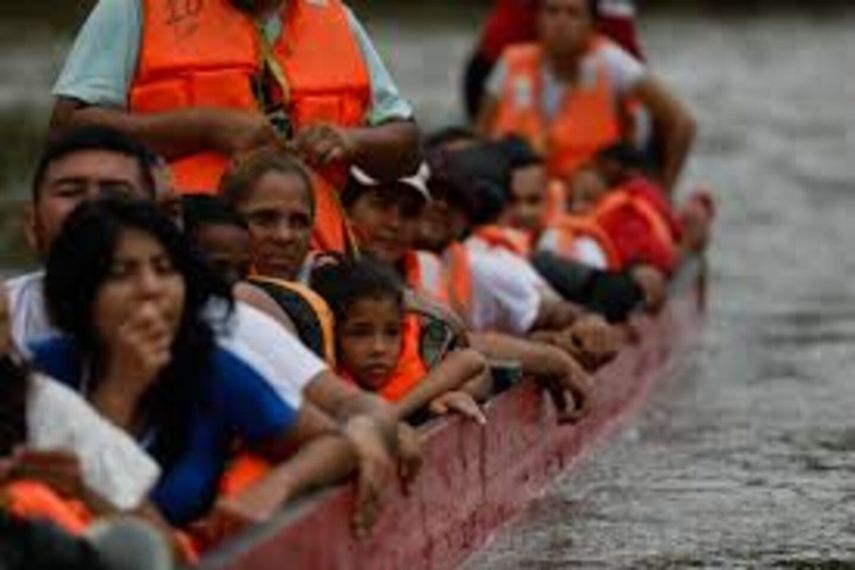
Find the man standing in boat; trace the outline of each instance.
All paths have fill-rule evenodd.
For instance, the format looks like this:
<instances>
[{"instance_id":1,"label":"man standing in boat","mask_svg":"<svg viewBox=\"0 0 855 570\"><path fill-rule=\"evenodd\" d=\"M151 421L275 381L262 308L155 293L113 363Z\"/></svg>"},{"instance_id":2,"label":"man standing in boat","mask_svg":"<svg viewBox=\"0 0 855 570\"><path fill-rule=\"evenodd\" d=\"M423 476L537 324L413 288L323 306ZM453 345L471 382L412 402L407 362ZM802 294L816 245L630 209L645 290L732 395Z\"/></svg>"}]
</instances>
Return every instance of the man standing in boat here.
<instances>
[{"instance_id":1,"label":"man standing in boat","mask_svg":"<svg viewBox=\"0 0 855 570\"><path fill-rule=\"evenodd\" d=\"M537 14L541 0L496 0L487 18L479 40L467 65L465 76L465 98L467 114L473 120L477 117L483 95L486 80L505 49L513 44L537 41ZM643 61L644 57L638 35L636 23L637 9L636 0L590 0L595 3L598 11L597 31L615 42L638 59Z\"/></svg>"},{"instance_id":2,"label":"man standing in boat","mask_svg":"<svg viewBox=\"0 0 855 570\"><path fill-rule=\"evenodd\" d=\"M213 193L230 161L257 147L280 145L296 149L318 173L316 188L318 213L312 241L318 249L344 251L349 241L336 193L353 163L380 180L393 180L415 171L418 164L418 132L410 105L403 99L362 26L341 0L99 0L79 35L53 91L57 99L51 123L52 131L83 124L105 125L131 135L168 159L178 188L183 193Z\"/></svg>"},{"instance_id":3,"label":"man standing in boat","mask_svg":"<svg viewBox=\"0 0 855 570\"><path fill-rule=\"evenodd\" d=\"M488 80L485 97L478 121L479 130L485 135L498 138L511 134L522 136L546 158L551 177L565 180L601 150L618 142L633 139L633 108L643 108L651 119L656 140L661 142L661 157L658 174L663 188L672 193L694 138L695 122L685 106L643 64L613 42L596 33L597 4L589 0L543 0L538 15L539 41L532 43L514 45L507 49Z\"/></svg>"}]
</instances>

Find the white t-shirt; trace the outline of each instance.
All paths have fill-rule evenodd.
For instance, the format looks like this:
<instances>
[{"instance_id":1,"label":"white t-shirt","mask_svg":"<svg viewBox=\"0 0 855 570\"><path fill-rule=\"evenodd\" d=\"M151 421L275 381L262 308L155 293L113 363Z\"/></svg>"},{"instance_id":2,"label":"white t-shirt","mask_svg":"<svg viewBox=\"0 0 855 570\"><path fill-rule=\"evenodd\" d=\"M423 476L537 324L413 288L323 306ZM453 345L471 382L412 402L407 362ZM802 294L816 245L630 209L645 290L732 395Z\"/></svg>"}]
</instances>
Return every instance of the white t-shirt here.
<instances>
[{"instance_id":1,"label":"white t-shirt","mask_svg":"<svg viewBox=\"0 0 855 570\"><path fill-rule=\"evenodd\" d=\"M608 258L606 253L598 242L594 239L586 236L582 236L575 239L573 243L573 250L569 252L562 251L560 244L560 235L555 229L548 229L543 234L538 242L537 247L538 250L549 251L594 268L604 270L608 268Z\"/></svg>"},{"instance_id":2,"label":"white t-shirt","mask_svg":"<svg viewBox=\"0 0 855 570\"><path fill-rule=\"evenodd\" d=\"M620 100L648 75L645 65L615 43L607 40L603 47L583 60L580 70L580 84L589 85L596 81L597 67L600 63L605 66L613 87L615 101ZM554 76L551 70L545 65L541 69L542 91L541 107L546 117L554 117L560 110L566 88L566 84ZM487 93L497 99L502 97L508 72L505 60L501 59L489 77L486 87Z\"/></svg>"},{"instance_id":3,"label":"white t-shirt","mask_svg":"<svg viewBox=\"0 0 855 570\"><path fill-rule=\"evenodd\" d=\"M547 284L527 261L503 249L492 247L484 241L476 237L471 237L464 244L469 252L473 298L470 319L473 329L477 331L494 331L520 335L528 333L536 321L541 304L545 295L551 294L551 290Z\"/></svg>"},{"instance_id":4,"label":"white t-shirt","mask_svg":"<svg viewBox=\"0 0 855 570\"><path fill-rule=\"evenodd\" d=\"M216 327L218 344L242 359L268 381L285 401L296 410L302 405L304 388L320 374L328 369L327 365L307 348L292 334L266 314L244 303L237 302L232 315L225 327ZM14 341L23 354L29 354L29 347L42 340L58 334L48 318L43 291L44 272L36 272L9 280L6 284L8 292L12 317L12 333ZM210 313L214 321L218 311L211 306Z\"/></svg>"},{"instance_id":5,"label":"white t-shirt","mask_svg":"<svg viewBox=\"0 0 855 570\"><path fill-rule=\"evenodd\" d=\"M28 447L35 450L73 452L78 458L86 485L120 510L129 511L140 506L159 479L161 473L158 464L124 432L101 416L78 395L61 384L41 375L33 375L30 381L27 410Z\"/></svg>"}]
</instances>

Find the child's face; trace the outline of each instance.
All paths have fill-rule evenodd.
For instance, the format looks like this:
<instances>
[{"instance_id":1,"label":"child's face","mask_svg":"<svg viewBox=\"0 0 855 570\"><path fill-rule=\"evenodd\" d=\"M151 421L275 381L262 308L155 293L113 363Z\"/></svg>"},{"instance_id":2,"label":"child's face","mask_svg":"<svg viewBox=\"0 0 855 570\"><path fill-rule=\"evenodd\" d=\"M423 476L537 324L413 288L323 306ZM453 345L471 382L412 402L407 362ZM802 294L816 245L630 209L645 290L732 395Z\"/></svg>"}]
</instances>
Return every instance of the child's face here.
<instances>
[{"instance_id":1,"label":"child's face","mask_svg":"<svg viewBox=\"0 0 855 570\"><path fill-rule=\"evenodd\" d=\"M249 232L239 226L227 224L207 224L198 228L194 235L194 240L206 255L217 271L226 277L230 284L244 279L249 272L251 264L251 246Z\"/></svg>"},{"instance_id":2,"label":"child's face","mask_svg":"<svg viewBox=\"0 0 855 570\"><path fill-rule=\"evenodd\" d=\"M357 300L349 306L347 316L339 326L338 332L339 356L341 366L347 372L364 388L374 391L381 389L388 381L395 369L401 352L403 317L400 307L395 299L386 297L372 297Z\"/></svg>"},{"instance_id":3,"label":"child's face","mask_svg":"<svg viewBox=\"0 0 855 570\"><path fill-rule=\"evenodd\" d=\"M603 177L597 170L592 167L586 167L579 170L572 176L570 184L570 201L569 208L572 213L582 215L590 213L602 197L607 193L608 189L607 185Z\"/></svg>"},{"instance_id":4,"label":"child's face","mask_svg":"<svg viewBox=\"0 0 855 570\"><path fill-rule=\"evenodd\" d=\"M541 165L534 165L518 169L513 172L511 183L511 195L507 212L508 222L513 226L520 229L531 231L539 231L545 222L547 202L547 190L548 180L545 168Z\"/></svg>"}]
</instances>

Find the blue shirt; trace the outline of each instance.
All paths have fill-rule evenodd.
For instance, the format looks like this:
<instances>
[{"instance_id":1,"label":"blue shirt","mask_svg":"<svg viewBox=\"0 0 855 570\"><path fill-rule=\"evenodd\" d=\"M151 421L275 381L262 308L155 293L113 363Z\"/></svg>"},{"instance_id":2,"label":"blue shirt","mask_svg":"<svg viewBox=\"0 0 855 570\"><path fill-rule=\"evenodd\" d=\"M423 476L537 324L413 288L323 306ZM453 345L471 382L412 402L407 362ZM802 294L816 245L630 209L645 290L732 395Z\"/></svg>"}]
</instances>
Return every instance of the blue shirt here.
<instances>
[{"instance_id":1,"label":"blue shirt","mask_svg":"<svg viewBox=\"0 0 855 570\"><path fill-rule=\"evenodd\" d=\"M237 440L251 444L282 435L296 424L298 411L290 407L256 371L232 353L217 347L211 357L210 376L204 379L205 392L198 405L187 411L188 429L186 447L170 465L163 465L162 458L154 457L162 463L163 474L150 498L170 523L181 526L203 516L216 498L219 481L229 458L232 444ZM75 390L82 391L85 377L83 360L73 341L65 337L57 337L38 343L33 350L33 363L38 369ZM169 438L169 433L160 433L154 425L151 438L143 444L150 450L157 447L157 437Z\"/></svg>"},{"instance_id":2,"label":"blue shirt","mask_svg":"<svg viewBox=\"0 0 855 570\"><path fill-rule=\"evenodd\" d=\"M89 104L122 109L127 107L128 95L136 70L142 35L142 0L99 0L78 35L59 78L53 89L53 95L76 99ZM372 102L368 120L369 125L378 125L394 119L410 119L413 115L412 107L402 97L364 28L348 8L348 20L367 66L371 82ZM271 42L275 42L282 32L281 20L277 16L265 23L264 30Z\"/></svg>"}]
</instances>

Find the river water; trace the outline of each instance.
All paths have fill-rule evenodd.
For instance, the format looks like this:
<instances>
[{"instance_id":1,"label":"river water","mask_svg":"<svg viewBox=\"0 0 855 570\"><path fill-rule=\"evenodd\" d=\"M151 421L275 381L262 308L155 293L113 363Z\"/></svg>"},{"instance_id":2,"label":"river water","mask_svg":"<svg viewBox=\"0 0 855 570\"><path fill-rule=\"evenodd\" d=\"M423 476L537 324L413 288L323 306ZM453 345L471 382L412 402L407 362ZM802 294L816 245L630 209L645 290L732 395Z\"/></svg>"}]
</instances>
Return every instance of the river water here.
<instances>
[{"instance_id":1,"label":"river water","mask_svg":"<svg viewBox=\"0 0 855 570\"><path fill-rule=\"evenodd\" d=\"M855 171L855 11L828 15L725 17L656 14L643 20L643 37L656 71L687 99L700 120L702 134L685 180L713 184L720 207L720 221L712 255L713 278L711 315L707 333L692 372L660 388L645 414L579 472L555 485L524 520L500 535L491 547L471 561L467 570L589 568L855 568L855 279L855 186L850 182ZM0 268L24 264L18 204L24 196L49 105L48 89L70 40L71 25L54 15L51 22L17 22L5 17L0 23L0 149L0 195L6 214L0 229ZM435 126L456 119L457 76L479 18L478 10L429 3L390 3L363 16L403 90L416 104L422 123Z\"/></svg>"}]
</instances>

